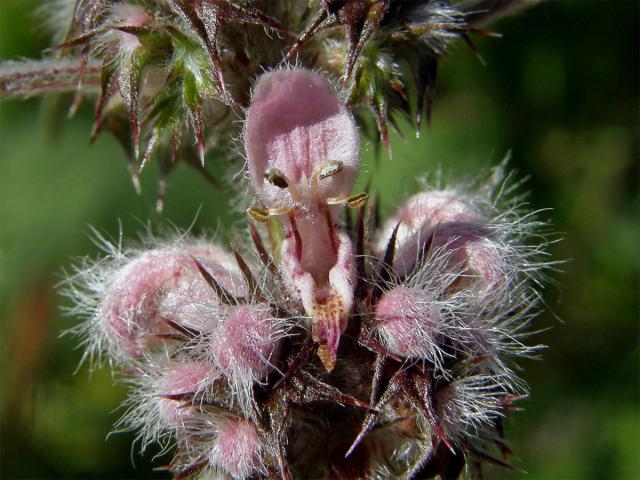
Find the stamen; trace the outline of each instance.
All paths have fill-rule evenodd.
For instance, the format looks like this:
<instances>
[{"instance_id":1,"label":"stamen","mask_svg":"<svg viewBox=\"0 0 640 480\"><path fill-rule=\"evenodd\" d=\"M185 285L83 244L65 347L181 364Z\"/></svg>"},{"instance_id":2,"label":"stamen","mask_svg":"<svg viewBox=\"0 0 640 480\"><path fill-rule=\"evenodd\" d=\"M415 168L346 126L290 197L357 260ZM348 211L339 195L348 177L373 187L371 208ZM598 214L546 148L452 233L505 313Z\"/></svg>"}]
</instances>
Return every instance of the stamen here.
<instances>
[{"instance_id":1,"label":"stamen","mask_svg":"<svg viewBox=\"0 0 640 480\"><path fill-rule=\"evenodd\" d=\"M265 172L264 177L268 182L277 187L281 189L288 189L293 201L297 203L302 203L303 200L295 184L289 180L283 172L279 168L273 167ZM285 210L283 213L287 213ZM283 214L281 213L277 214L274 215Z\"/></svg>"},{"instance_id":2,"label":"stamen","mask_svg":"<svg viewBox=\"0 0 640 480\"><path fill-rule=\"evenodd\" d=\"M358 194L352 195L346 200L346 203L349 208L359 208L363 206L367 202L368 198L368 194L365 192L363 192Z\"/></svg>"},{"instance_id":3,"label":"stamen","mask_svg":"<svg viewBox=\"0 0 640 480\"><path fill-rule=\"evenodd\" d=\"M329 205L338 205L345 204L348 199L351 196L344 194L346 195L341 195L334 197L328 197L325 202Z\"/></svg>"},{"instance_id":4,"label":"stamen","mask_svg":"<svg viewBox=\"0 0 640 480\"><path fill-rule=\"evenodd\" d=\"M359 208L365 204L368 199L368 194L364 192L352 195L342 195L334 197L328 197L325 202L329 205L333 205L346 204L350 208Z\"/></svg>"},{"instance_id":5,"label":"stamen","mask_svg":"<svg viewBox=\"0 0 640 480\"><path fill-rule=\"evenodd\" d=\"M252 208L248 208L246 212L251 218L260 223L264 223L268 221L270 216L278 216L287 214L293 210L289 207L271 208L266 209L262 208L250 207Z\"/></svg>"},{"instance_id":6,"label":"stamen","mask_svg":"<svg viewBox=\"0 0 640 480\"><path fill-rule=\"evenodd\" d=\"M343 168L343 162L335 160L328 160L320 163L314 170L311 177L311 189L313 194L316 195L318 192L318 181L328 178L340 172Z\"/></svg>"},{"instance_id":7,"label":"stamen","mask_svg":"<svg viewBox=\"0 0 640 480\"><path fill-rule=\"evenodd\" d=\"M269 218L269 212L264 209L251 207L247 209L247 213L249 217L256 221L260 223L266 223Z\"/></svg>"},{"instance_id":8,"label":"stamen","mask_svg":"<svg viewBox=\"0 0 640 480\"><path fill-rule=\"evenodd\" d=\"M317 167L319 179L322 180L331 176L335 175L343 169L343 162L334 160L330 160L322 163Z\"/></svg>"},{"instance_id":9,"label":"stamen","mask_svg":"<svg viewBox=\"0 0 640 480\"><path fill-rule=\"evenodd\" d=\"M267 181L279 188L284 189L288 187L289 183L285 175L280 169L276 168L271 168L265 172L264 177Z\"/></svg>"}]
</instances>

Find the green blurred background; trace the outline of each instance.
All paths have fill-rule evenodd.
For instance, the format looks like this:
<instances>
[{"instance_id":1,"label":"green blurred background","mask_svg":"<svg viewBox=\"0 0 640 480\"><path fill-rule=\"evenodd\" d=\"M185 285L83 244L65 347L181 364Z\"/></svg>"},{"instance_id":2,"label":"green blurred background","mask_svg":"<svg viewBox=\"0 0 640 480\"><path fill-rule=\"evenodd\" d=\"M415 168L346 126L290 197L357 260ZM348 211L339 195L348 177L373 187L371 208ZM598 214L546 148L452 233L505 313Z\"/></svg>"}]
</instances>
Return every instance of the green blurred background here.
<instances>
[{"instance_id":1,"label":"green blurred background","mask_svg":"<svg viewBox=\"0 0 640 480\"><path fill-rule=\"evenodd\" d=\"M442 65L431 128L417 141L408 129L406 141L394 136L394 158L375 160L372 147L365 147L365 176L372 174L386 212L416 189L415 174L441 168L450 177L473 175L500 161L509 148L513 151L512 167L531 178L526 185L533 209L552 207L547 216L564 240L552 247L553 259L567 259L545 294L550 311L537 319L537 327L551 327L537 339L549 346L542 361L523 362L523 373L533 392L507 424L507 434L517 455L513 462L528 474L487 468L487 478L570 479L640 479L639 311L638 120L639 110L638 3L634 1L550 1L492 26L503 38L477 42L488 65L484 68L461 43ZM73 375L81 354L73 338L58 336L75 322L60 313L61 300L54 287L74 256L95 255L88 226L116 235L120 221L126 238L134 238L148 219L162 223L152 211L157 173L152 167L142 174L144 194L138 197L131 187L121 149L110 136L88 145L92 111L86 106L74 120L50 122L60 106L50 101L26 100L0 103L0 245L1 477L6 478L149 478L162 476L152 471L151 456L130 455L131 434L106 435L120 414L115 410L125 394L104 368L90 378L86 367ZM211 189L195 172L183 166L171 175L164 217L183 229L194 223L194 232L241 226L241 219L229 211L227 195ZM48 41L32 14L36 0L0 0L0 59L36 57Z\"/></svg>"}]
</instances>

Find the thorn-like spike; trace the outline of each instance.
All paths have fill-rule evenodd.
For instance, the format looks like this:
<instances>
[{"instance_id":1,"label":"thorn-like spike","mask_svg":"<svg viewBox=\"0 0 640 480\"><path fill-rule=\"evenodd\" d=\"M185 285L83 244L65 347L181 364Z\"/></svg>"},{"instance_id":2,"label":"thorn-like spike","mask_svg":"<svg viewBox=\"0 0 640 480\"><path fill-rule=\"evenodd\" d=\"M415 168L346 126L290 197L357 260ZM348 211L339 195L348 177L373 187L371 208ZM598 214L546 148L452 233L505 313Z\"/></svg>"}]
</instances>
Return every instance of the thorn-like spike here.
<instances>
[{"instance_id":1,"label":"thorn-like spike","mask_svg":"<svg viewBox=\"0 0 640 480\"><path fill-rule=\"evenodd\" d=\"M345 459L352 454L368 433L373 427L378 418L379 414L387 403L394 397L396 396L399 390L399 384L395 381L400 372L396 372L396 373L390 382L387 388L375 405L375 409L368 412L365 416L360 430L357 436L345 454Z\"/></svg>"},{"instance_id":2,"label":"thorn-like spike","mask_svg":"<svg viewBox=\"0 0 640 480\"><path fill-rule=\"evenodd\" d=\"M87 70L89 59L90 46L86 45L82 48L80 56L80 62L78 70L78 80L75 94L71 105L67 114L68 118L73 118L80 106L83 97L82 90Z\"/></svg>"},{"instance_id":3,"label":"thorn-like spike","mask_svg":"<svg viewBox=\"0 0 640 480\"><path fill-rule=\"evenodd\" d=\"M275 382L271 390L275 390L287 380L297 373L309 360L315 352L314 351L317 345L310 336L296 355L283 376Z\"/></svg>"},{"instance_id":4,"label":"thorn-like spike","mask_svg":"<svg viewBox=\"0 0 640 480\"><path fill-rule=\"evenodd\" d=\"M375 2L348 2L343 8L342 17L347 29L347 36L349 45L345 68L342 79L345 84L351 76L359 56L364 46L371 36L379 26L391 0L382 0Z\"/></svg>"},{"instance_id":5,"label":"thorn-like spike","mask_svg":"<svg viewBox=\"0 0 640 480\"><path fill-rule=\"evenodd\" d=\"M418 55L415 77L416 105L416 136L419 137L422 126L423 114L426 114L427 125L431 125L431 119L432 105L435 92L435 86L437 81L438 67L438 59L426 53L420 52Z\"/></svg>"},{"instance_id":6,"label":"thorn-like spike","mask_svg":"<svg viewBox=\"0 0 640 480\"><path fill-rule=\"evenodd\" d=\"M271 258L265 249L264 244L260 235L256 228L253 224L249 222L248 226L252 240L257 251L260 259L264 266L268 268L273 274L276 269Z\"/></svg>"},{"instance_id":7,"label":"thorn-like spike","mask_svg":"<svg viewBox=\"0 0 640 480\"><path fill-rule=\"evenodd\" d=\"M160 130L155 126L152 130L152 133L147 143L147 146L139 169L140 171L144 168L151 158L158 145L160 136Z\"/></svg>"},{"instance_id":8,"label":"thorn-like spike","mask_svg":"<svg viewBox=\"0 0 640 480\"><path fill-rule=\"evenodd\" d=\"M356 228L356 240L355 257L357 277L360 279L365 278L365 261L364 254L365 244L364 205L362 205L358 210Z\"/></svg>"},{"instance_id":9,"label":"thorn-like spike","mask_svg":"<svg viewBox=\"0 0 640 480\"><path fill-rule=\"evenodd\" d=\"M387 245L380 270L381 283L383 284L389 281L392 277L394 275L393 270L393 266L395 255L397 234L400 226L401 222L397 223L387 244Z\"/></svg>"},{"instance_id":10,"label":"thorn-like spike","mask_svg":"<svg viewBox=\"0 0 640 480\"><path fill-rule=\"evenodd\" d=\"M233 247L230 247L236 261L243 275L250 296L255 297L259 300L264 301L265 297L254 277L249 267L237 250Z\"/></svg>"},{"instance_id":11,"label":"thorn-like spike","mask_svg":"<svg viewBox=\"0 0 640 480\"><path fill-rule=\"evenodd\" d=\"M370 411L377 411L377 409L366 402L361 401L354 397L344 393L335 387L332 386L321 381L312 375L304 371L301 372L302 380L306 388L305 395L311 395L305 399L308 401L319 400L330 400L340 404L353 406Z\"/></svg>"},{"instance_id":12,"label":"thorn-like spike","mask_svg":"<svg viewBox=\"0 0 640 480\"><path fill-rule=\"evenodd\" d=\"M130 177L136 194L140 195L142 192L141 186L139 178L139 173L138 168L134 160L128 157L127 162Z\"/></svg>"},{"instance_id":13,"label":"thorn-like spike","mask_svg":"<svg viewBox=\"0 0 640 480\"><path fill-rule=\"evenodd\" d=\"M294 237L295 241L295 254L297 259L301 259L302 253L302 243L301 236L298 229L294 214L293 212L289 212L288 215L292 233Z\"/></svg>"},{"instance_id":14,"label":"thorn-like spike","mask_svg":"<svg viewBox=\"0 0 640 480\"><path fill-rule=\"evenodd\" d=\"M228 305L238 305L238 300L225 289L215 278L208 270L203 264L194 257L192 258L201 274L209 285L215 292L219 298L222 302Z\"/></svg>"},{"instance_id":15,"label":"thorn-like spike","mask_svg":"<svg viewBox=\"0 0 640 480\"><path fill-rule=\"evenodd\" d=\"M169 326L178 331L185 336L189 338L194 338L199 336L200 332L194 329L185 326L173 320L169 319L165 319L165 321Z\"/></svg>"},{"instance_id":16,"label":"thorn-like spike","mask_svg":"<svg viewBox=\"0 0 640 480\"><path fill-rule=\"evenodd\" d=\"M140 133L139 110L139 89L140 77L143 63L138 52L133 52L129 61L124 63L121 67L118 73L118 83L119 91L126 106L127 106L132 134L131 138L133 150L133 157L136 162L139 158L139 139Z\"/></svg>"}]
</instances>

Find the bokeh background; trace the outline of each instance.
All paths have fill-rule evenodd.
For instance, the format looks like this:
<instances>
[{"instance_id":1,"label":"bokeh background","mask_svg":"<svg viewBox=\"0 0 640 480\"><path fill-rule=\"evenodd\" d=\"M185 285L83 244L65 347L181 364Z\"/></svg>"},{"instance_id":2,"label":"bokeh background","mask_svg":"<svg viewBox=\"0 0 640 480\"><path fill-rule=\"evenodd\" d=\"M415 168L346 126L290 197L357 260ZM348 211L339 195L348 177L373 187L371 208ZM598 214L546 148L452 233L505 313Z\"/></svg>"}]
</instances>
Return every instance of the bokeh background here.
<instances>
[{"instance_id":1,"label":"bokeh background","mask_svg":"<svg viewBox=\"0 0 640 480\"><path fill-rule=\"evenodd\" d=\"M442 169L449 178L474 175L499 162L510 148L513 153L511 166L530 179L525 185L533 209L552 208L545 215L563 240L550 248L554 259L566 259L545 293L549 311L538 318L537 327L549 329L537 337L549 347L542 361L523 362L523 373L533 392L507 424L507 433L517 457L512 460L527 474L487 468L487 478L569 479L640 479L639 311L638 120L639 114L638 3L634 1L549 1L492 26L504 37L477 42L488 66L484 66L460 43L442 65L431 126L417 141L409 128L404 139L393 137L394 158L375 158L372 147L365 142L365 180L372 175L386 212L416 189L415 175ZM241 218L230 211L228 195L212 188L191 169L179 167L170 179L164 218L153 213L156 173L152 167L143 173L143 195L135 195L128 177L123 153L113 139L105 136L90 146L91 108L85 107L74 120L60 121L61 102L36 100L0 102L0 357L1 399L0 476L4 478L149 478L164 476L152 471L151 456L131 455L132 434L107 435L116 420L125 389L114 385L107 369L90 374L85 366L74 375L81 354L74 338L59 336L76 322L60 313L65 302L54 288L73 257L96 254L88 226L116 235L121 224L125 237L135 238L148 221L159 228L169 221L183 229L193 224L194 232L242 227ZM0 0L0 60L37 56L48 40L33 14L36 0Z\"/></svg>"}]
</instances>

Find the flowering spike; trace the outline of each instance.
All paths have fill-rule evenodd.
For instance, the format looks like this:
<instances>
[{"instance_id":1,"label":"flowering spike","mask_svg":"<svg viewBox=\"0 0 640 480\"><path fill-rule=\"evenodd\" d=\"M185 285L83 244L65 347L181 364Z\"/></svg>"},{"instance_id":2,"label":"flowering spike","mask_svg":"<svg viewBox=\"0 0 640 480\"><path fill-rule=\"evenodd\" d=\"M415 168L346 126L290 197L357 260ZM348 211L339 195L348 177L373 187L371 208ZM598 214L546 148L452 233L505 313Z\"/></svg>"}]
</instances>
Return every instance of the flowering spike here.
<instances>
[{"instance_id":1,"label":"flowering spike","mask_svg":"<svg viewBox=\"0 0 640 480\"><path fill-rule=\"evenodd\" d=\"M375 192L352 193L359 168L359 130L349 108L357 107L359 124L390 152L389 131L414 112L418 131L424 115L428 123L438 65L454 37L469 42L479 16L448 0L395 1L313 0L306 2L197 0L64 0L67 31L57 32L57 59L0 65L0 95L77 90L72 111L87 94L99 93L92 138L104 130L113 133L126 150L133 181L152 158L160 167L157 208L162 208L168 174L182 160L215 186L217 180L203 167L207 148L228 153L240 133L236 107L243 105L246 118L242 132L248 179L255 195L248 210L251 253L241 241L226 251L210 243L189 241L186 233L167 243L150 238L136 251L98 238L108 258L83 262L68 282L69 294L78 302L72 312L89 317L78 329L89 360L109 359L131 387L118 428L136 430L142 449L154 442L175 453L168 468L175 478L374 478L457 478L466 466L473 479L482 460L501 462L494 454L506 453L501 420L526 390L512 365L513 359L534 353L541 347L524 345L538 301L545 242L528 241L541 222L504 198L513 188L500 185L502 169L481 184L438 189L425 184L422 192L406 201L382 227ZM271 70L287 47L300 66ZM270 242L266 249L254 221L263 223ZM293 42L277 33L303 32ZM464 3L482 7L484 0L472 0Z\"/></svg>"}]
</instances>

